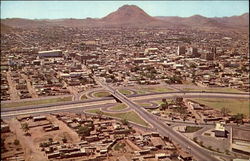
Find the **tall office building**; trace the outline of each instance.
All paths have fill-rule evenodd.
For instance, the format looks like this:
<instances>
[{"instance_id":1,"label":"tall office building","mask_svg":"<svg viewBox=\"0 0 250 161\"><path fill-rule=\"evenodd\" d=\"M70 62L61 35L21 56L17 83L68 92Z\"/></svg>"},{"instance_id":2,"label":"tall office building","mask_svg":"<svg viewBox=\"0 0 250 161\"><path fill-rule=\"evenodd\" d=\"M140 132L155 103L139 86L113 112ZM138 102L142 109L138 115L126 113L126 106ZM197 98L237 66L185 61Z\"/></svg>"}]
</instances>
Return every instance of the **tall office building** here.
<instances>
[{"instance_id":1,"label":"tall office building","mask_svg":"<svg viewBox=\"0 0 250 161\"><path fill-rule=\"evenodd\" d=\"M215 58L215 53L213 52L207 51L203 51L202 55L201 53L201 58L207 60L214 60Z\"/></svg>"},{"instance_id":2,"label":"tall office building","mask_svg":"<svg viewBox=\"0 0 250 161\"><path fill-rule=\"evenodd\" d=\"M211 50L212 53L216 54L216 47L212 47Z\"/></svg>"},{"instance_id":3,"label":"tall office building","mask_svg":"<svg viewBox=\"0 0 250 161\"><path fill-rule=\"evenodd\" d=\"M190 49L191 51L192 56L193 55L197 55L198 53L198 49L194 47L190 47L192 48Z\"/></svg>"}]
</instances>

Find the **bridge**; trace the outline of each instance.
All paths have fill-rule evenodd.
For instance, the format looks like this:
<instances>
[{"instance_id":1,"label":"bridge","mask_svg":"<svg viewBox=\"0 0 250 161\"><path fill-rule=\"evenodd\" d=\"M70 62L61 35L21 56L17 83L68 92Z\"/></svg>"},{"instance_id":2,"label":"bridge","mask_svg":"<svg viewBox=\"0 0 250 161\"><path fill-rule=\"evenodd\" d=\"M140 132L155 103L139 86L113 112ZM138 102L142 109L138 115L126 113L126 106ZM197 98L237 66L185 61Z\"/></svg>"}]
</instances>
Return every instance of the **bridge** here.
<instances>
[{"instance_id":1,"label":"bridge","mask_svg":"<svg viewBox=\"0 0 250 161\"><path fill-rule=\"evenodd\" d=\"M202 148L190 140L186 138L182 135L172 129L155 116L150 113L142 107L138 105L129 99L124 95L117 90L114 89L104 82L97 80L97 81L100 85L111 93L114 97L118 99L129 107L133 109L135 111L145 120L156 130L163 136L172 139L174 142L179 144L184 149L191 149L190 153L198 160L203 161L217 161L218 159L214 157L212 153L211 152L207 150Z\"/></svg>"},{"instance_id":2,"label":"bridge","mask_svg":"<svg viewBox=\"0 0 250 161\"><path fill-rule=\"evenodd\" d=\"M211 160L219 160L214 157L211 151L204 149L182 135L175 131L170 127L166 125L163 121L158 118L150 113L142 107L133 102L135 100L145 100L165 98L173 98L174 96L193 97L207 97L226 98L249 99L249 95L245 93L243 94L229 93L225 93L205 92L207 93L199 92L185 92L187 93L179 92L158 93L152 94L147 94L135 96L130 96L129 98L122 94L118 91L114 89L104 82L96 78L96 81L104 88L111 93L114 98L125 104L139 114L144 120L150 124L153 129L157 131L163 136L168 137L180 145L185 149L188 149L193 156L198 160L204 161ZM66 111L71 110L69 111L80 109L78 110L96 108L102 105L109 103L114 103L114 100L111 98L102 98L100 99L89 100L79 101L73 101L62 103L44 105L28 106L17 108L12 108L2 109L1 113L1 117L12 117L23 114L51 113L53 111ZM215 154L225 157L230 158L230 156L226 156L222 154Z\"/></svg>"}]
</instances>

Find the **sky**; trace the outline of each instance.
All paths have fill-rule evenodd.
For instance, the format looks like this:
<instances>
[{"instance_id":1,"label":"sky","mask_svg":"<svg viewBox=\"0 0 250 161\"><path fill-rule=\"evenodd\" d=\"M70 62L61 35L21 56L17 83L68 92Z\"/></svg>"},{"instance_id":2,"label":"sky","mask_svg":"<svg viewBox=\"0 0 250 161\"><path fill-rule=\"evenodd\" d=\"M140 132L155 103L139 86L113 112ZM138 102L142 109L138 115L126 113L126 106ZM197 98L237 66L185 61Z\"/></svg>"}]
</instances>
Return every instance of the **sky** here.
<instances>
[{"instance_id":1,"label":"sky","mask_svg":"<svg viewBox=\"0 0 250 161\"><path fill-rule=\"evenodd\" d=\"M102 18L110 13L115 11L120 7L126 4L132 5L136 5L141 8L151 16L174 16L187 17L192 16L198 14L207 17L222 17L229 16L240 15L244 13L249 12L249 0L241 1L234 1L229 1L1 1L1 18L17 18L40 19L49 19L72 18L80 18L80 19L89 17L94 18Z\"/></svg>"}]
</instances>

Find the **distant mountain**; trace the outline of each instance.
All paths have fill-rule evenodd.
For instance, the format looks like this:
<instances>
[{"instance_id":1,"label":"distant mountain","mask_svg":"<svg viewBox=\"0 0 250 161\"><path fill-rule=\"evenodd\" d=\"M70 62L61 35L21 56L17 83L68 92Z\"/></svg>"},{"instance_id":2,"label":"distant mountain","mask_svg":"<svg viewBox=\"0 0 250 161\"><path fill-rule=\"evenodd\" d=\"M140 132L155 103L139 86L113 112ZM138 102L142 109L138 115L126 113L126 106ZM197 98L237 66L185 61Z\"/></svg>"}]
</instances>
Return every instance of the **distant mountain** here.
<instances>
[{"instance_id":1,"label":"distant mountain","mask_svg":"<svg viewBox=\"0 0 250 161\"><path fill-rule=\"evenodd\" d=\"M194 29L214 31L229 31L233 30L242 31L248 31L249 25L249 12L239 16L226 17L218 18L209 18L199 15L195 15L187 18L173 16L167 17L162 16L158 17L153 17L149 15L144 11L140 8L134 5L124 5L117 10L100 19L94 19L90 18L84 19L60 19L50 20L46 19L42 20L33 20L16 18L8 19L2 19L0 23L7 25L11 27L31 29L32 28L53 26L76 27L149 27L172 28L177 28Z\"/></svg>"},{"instance_id":2,"label":"distant mountain","mask_svg":"<svg viewBox=\"0 0 250 161\"><path fill-rule=\"evenodd\" d=\"M45 21L47 20L34 20L19 18L7 18L9 19L5 19L1 20L1 24L2 23L9 26L19 28L33 28L42 27L48 25L52 25L49 23Z\"/></svg>"},{"instance_id":3,"label":"distant mountain","mask_svg":"<svg viewBox=\"0 0 250 161\"><path fill-rule=\"evenodd\" d=\"M154 21L158 21L157 19L152 17L145 12L140 8L134 5L125 5L121 7L117 10L118 11L113 12L106 16L100 20L106 23L115 24L143 24L150 23Z\"/></svg>"},{"instance_id":4,"label":"distant mountain","mask_svg":"<svg viewBox=\"0 0 250 161\"><path fill-rule=\"evenodd\" d=\"M218 18L210 18L216 21L221 24L228 26L235 27L249 27L249 13L244 13L246 14L243 14L239 16L226 17Z\"/></svg>"},{"instance_id":5,"label":"distant mountain","mask_svg":"<svg viewBox=\"0 0 250 161\"><path fill-rule=\"evenodd\" d=\"M249 26L249 15L250 14L246 13L240 16L225 17L219 18L209 18L199 15L195 15L190 17L184 18L175 16L171 17L166 17L162 16L156 17L158 19L169 23L173 23L180 26L180 25L187 26L191 28L200 29L215 30L219 29L220 30L227 30L238 29L242 30L247 31Z\"/></svg>"}]
</instances>

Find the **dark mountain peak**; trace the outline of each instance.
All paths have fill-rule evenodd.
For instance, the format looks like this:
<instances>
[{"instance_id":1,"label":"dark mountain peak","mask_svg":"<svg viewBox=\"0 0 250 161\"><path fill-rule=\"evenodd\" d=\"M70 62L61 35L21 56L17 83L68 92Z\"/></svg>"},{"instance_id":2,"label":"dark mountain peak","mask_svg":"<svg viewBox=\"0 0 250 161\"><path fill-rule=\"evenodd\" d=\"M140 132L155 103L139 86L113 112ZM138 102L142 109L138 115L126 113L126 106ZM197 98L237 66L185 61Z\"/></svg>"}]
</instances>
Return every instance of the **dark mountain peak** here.
<instances>
[{"instance_id":1,"label":"dark mountain peak","mask_svg":"<svg viewBox=\"0 0 250 161\"><path fill-rule=\"evenodd\" d=\"M189 17L187 18L198 19L207 19L207 18L201 15L197 14Z\"/></svg>"},{"instance_id":2,"label":"dark mountain peak","mask_svg":"<svg viewBox=\"0 0 250 161\"><path fill-rule=\"evenodd\" d=\"M113 12L106 16L107 17L102 18L102 20L107 21L111 23L118 23L116 24L123 23L136 23L140 22L140 23L153 21L156 19L149 15L140 8L138 6L132 5L125 5L121 7L120 7L117 11Z\"/></svg>"},{"instance_id":3,"label":"dark mountain peak","mask_svg":"<svg viewBox=\"0 0 250 161\"><path fill-rule=\"evenodd\" d=\"M140 11L144 12L142 9L135 5L124 5L117 10L119 11L126 11L124 12L133 11Z\"/></svg>"}]
</instances>

